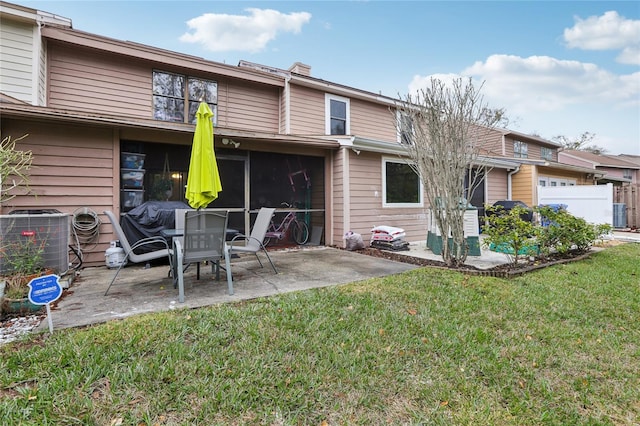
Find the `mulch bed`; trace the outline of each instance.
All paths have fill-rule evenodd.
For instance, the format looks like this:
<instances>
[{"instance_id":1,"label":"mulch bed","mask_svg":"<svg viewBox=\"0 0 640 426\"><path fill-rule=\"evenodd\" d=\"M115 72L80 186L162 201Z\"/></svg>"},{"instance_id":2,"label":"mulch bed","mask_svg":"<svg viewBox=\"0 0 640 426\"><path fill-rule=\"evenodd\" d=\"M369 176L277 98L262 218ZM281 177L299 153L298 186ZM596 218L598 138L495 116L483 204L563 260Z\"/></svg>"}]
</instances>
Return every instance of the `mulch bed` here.
<instances>
[{"instance_id":1,"label":"mulch bed","mask_svg":"<svg viewBox=\"0 0 640 426\"><path fill-rule=\"evenodd\" d=\"M420 258L411 256L402 252L397 252L369 247L353 251L362 254L425 267L431 267L461 272L469 275L486 276L490 276L504 278L510 278L520 276L526 273L553 265L567 263L583 259L590 256L592 252L582 253L569 253L563 256L552 256L542 259L538 258L531 263L509 264L500 265L487 269L482 269L469 265L463 265L459 267L449 267L444 262L431 259Z\"/></svg>"}]
</instances>

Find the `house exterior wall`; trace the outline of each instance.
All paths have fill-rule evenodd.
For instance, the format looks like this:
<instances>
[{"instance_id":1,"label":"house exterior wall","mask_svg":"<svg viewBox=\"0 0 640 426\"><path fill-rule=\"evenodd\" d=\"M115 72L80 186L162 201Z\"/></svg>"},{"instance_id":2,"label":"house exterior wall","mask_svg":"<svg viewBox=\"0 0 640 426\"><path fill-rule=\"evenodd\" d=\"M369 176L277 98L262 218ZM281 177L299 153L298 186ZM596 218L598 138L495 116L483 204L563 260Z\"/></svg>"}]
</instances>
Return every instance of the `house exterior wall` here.
<instances>
[{"instance_id":1,"label":"house exterior wall","mask_svg":"<svg viewBox=\"0 0 640 426\"><path fill-rule=\"evenodd\" d=\"M387 225L405 229L407 241L420 241L426 239L427 229L427 203L422 207L404 207L400 208L388 207L383 207L382 182L383 165L380 154L365 152L357 155L350 150L346 150L350 164L349 179L350 227L343 232L352 231L362 234L365 243L369 242L372 226Z\"/></svg>"},{"instance_id":2,"label":"house exterior wall","mask_svg":"<svg viewBox=\"0 0 640 426\"><path fill-rule=\"evenodd\" d=\"M523 202L529 206L534 206L534 185L536 185L537 179L537 174L534 165L521 165L520 171L512 176L512 200L518 200Z\"/></svg>"},{"instance_id":3,"label":"house exterior wall","mask_svg":"<svg viewBox=\"0 0 640 426\"><path fill-rule=\"evenodd\" d=\"M504 200L508 199L508 171L504 169L491 169L487 175L486 184L487 189L485 193L486 203L491 205L499 200Z\"/></svg>"},{"instance_id":4,"label":"house exterior wall","mask_svg":"<svg viewBox=\"0 0 640 426\"><path fill-rule=\"evenodd\" d=\"M30 104L36 103L37 99L34 95L34 86L38 79L39 75L34 73L34 67L37 67L39 53L34 43L34 39L37 40L35 32L38 29L29 23L24 23L6 19L0 17L0 52L3 57L0 69L0 92Z\"/></svg>"},{"instance_id":5,"label":"house exterior wall","mask_svg":"<svg viewBox=\"0 0 640 426\"><path fill-rule=\"evenodd\" d=\"M593 180L587 180L583 173L567 171L560 171L549 167L539 166L537 176L542 177L554 178L564 180L574 180L576 183L576 185L593 185ZM537 186L537 180L536 183Z\"/></svg>"},{"instance_id":6,"label":"house exterior wall","mask_svg":"<svg viewBox=\"0 0 640 426\"><path fill-rule=\"evenodd\" d=\"M119 174L114 172L118 166L119 159L114 157L118 153L119 143L117 135L110 128L76 125L60 125L55 123L2 119L3 135L10 135L15 138L28 134L26 138L19 142L18 149L33 151L33 166L30 173L30 185L33 195L17 197L0 207L0 214L8 214L11 210L55 209L63 213L73 214L80 206L90 208L101 216L102 223L98 241L99 245L91 244L83 247L85 264L104 264L104 250L113 238L110 226L103 225L109 221L101 214L105 210L110 210L119 205Z\"/></svg>"},{"instance_id":7,"label":"house exterior wall","mask_svg":"<svg viewBox=\"0 0 640 426\"><path fill-rule=\"evenodd\" d=\"M291 122L290 133L301 135L325 135L325 93L306 87L292 84L290 87L290 114Z\"/></svg>"},{"instance_id":8,"label":"house exterior wall","mask_svg":"<svg viewBox=\"0 0 640 426\"><path fill-rule=\"evenodd\" d=\"M178 71L165 66L111 54L97 53L92 50L66 46L58 43L49 43L49 106L55 108L94 111L109 114L145 118L152 118L152 70L171 72ZM215 75L206 75L195 71L185 75L217 81L218 85L218 110L217 125L227 127L277 133L279 128L280 89L276 87L235 80ZM176 73L184 75L184 71Z\"/></svg>"},{"instance_id":9,"label":"house exterior wall","mask_svg":"<svg viewBox=\"0 0 640 426\"><path fill-rule=\"evenodd\" d=\"M356 135L360 137L389 142L397 142L397 136L395 112L390 111L389 106L367 103L358 99L351 99L350 103L351 111L350 117L351 121L350 126L352 135Z\"/></svg>"},{"instance_id":10,"label":"house exterior wall","mask_svg":"<svg viewBox=\"0 0 640 426\"><path fill-rule=\"evenodd\" d=\"M329 241L336 245L342 245L343 236L348 225L346 221L348 218L348 214L345 210L349 207L348 192L348 188L344 183L349 180L348 157L348 152L344 147L338 151L333 153L332 170L333 181L328 194L332 204L331 217L330 215L331 231Z\"/></svg>"}]
</instances>

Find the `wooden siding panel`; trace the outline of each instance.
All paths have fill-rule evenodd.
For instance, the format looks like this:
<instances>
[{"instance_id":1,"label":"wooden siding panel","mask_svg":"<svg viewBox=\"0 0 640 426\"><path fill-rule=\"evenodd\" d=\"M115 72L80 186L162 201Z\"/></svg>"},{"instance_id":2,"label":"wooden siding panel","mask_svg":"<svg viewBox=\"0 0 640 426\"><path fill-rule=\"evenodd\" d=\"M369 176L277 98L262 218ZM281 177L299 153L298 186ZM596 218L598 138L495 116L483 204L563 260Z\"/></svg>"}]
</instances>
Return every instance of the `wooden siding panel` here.
<instances>
[{"instance_id":1,"label":"wooden siding panel","mask_svg":"<svg viewBox=\"0 0 640 426\"><path fill-rule=\"evenodd\" d=\"M302 135L325 135L325 93L301 86L291 85L290 105L291 117L291 133Z\"/></svg>"},{"instance_id":2,"label":"wooden siding panel","mask_svg":"<svg viewBox=\"0 0 640 426\"><path fill-rule=\"evenodd\" d=\"M332 231L331 240L334 245L343 245L343 236L345 232L344 201L345 194L344 192L345 170L344 155L344 150L339 150L333 157L333 163L332 167L333 171L332 186L330 189L333 207L332 211L327 213L331 215L332 219Z\"/></svg>"},{"instance_id":3,"label":"wooden siding panel","mask_svg":"<svg viewBox=\"0 0 640 426\"><path fill-rule=\"evenodd\" d=\"M104 265L104 253L110 241L115 239L111 231L111 227L104 223L109 221L102 214L103 210L119 208L119 171L114 169L113 131L106 128L20 121L16 120L2 120L3 135L10 135L15 138L27 134L26 138L19 142L18 149L34 151L33 168L31 172L31 185L34 196L19 196L2 206L2 215L16 209L55 209L65 213L73 214L78 208L87 207L99 214L103 223L100 227L99 244L91 243L83 246L85 266L93 266Z\"/></svg>"},{"instance_id":4,"label":"wooden siding panel","mask_svg":"<svg viewBox=\"0 0 640 426\"><path fill-rule=\"evenodd\" d=\"M356 99L350 99L350 120L351 118L350 126L351 134L366 138L384 141L393 142L397 141L397 131L395 125L395 114L391 112L387 106L369 103Z\"/></svg>"},{"instance_id":5,"label":"wooden siding panel","mask_svg":"<svg viewBox=\"0 0 640 426\"><path fill-rule=\"evenodd\" d=\"M508 199L508 171L503 169L492 169L487 176L487 188L486 199L488 204L492 204L499 200L503 200Z\"/></svg>"},{"instance_id":6,"label":"wooden siding panel","mask_svg":"<svg viewBox=\"0 0 640 426\"><path fill-rule=\"evenodd\" d=\"M362 152L359 156L349 150L350 160L350 176L351 230L362 234L364 240L368 243L370 239L370 232L373 227L379 225L393 226L405 229L407 241L422 241L426 239L427 225L427 207L405 208L390 208L382 206L382 158L380 154Z\"/></svg>"},{"instance_id":7,"label":"wooden siding panel","mask_svg":"<svg viewBox=\"0 0 640 426\"><path fill-rule=\"evenodd\" d=\"M33 90L34 78L33 73L34 53L35 49L33 45L34 37L34 27L30 24L25 24L19 23L5 19L0 19L0 50L2 57L2 64L0 67L0 92L31 104L33 100Z\"/></svg>"},{"instance_id":8,"label":"wooden siding panel","mask_svg":"<svg viewBox=\"0 0 640 426\"><path fill-rule=\"evenodd\" d=\"M152 93L151 68L143 65L140 61L122 58L111 55L101 55L88 49L72 48L53 43L48 45L49 76L49 106L56 108L81 109L117 115L125 115L144 118L152 118Z\"/></svg>"},{"instance_id":9,"label":"wooden siding panel","mask_svg":"<svg viewBox=\"0 0 640 426\"><path fill-rule=\"evenodd\" d=\"M266 132L278 133L279 127L279 104L280 88L254 84L229 82L227 88L228 106L225 106L226 115L223 119L226 127L235 128L256 130ZM224 104L219 97L219 102Z\"/></svg>"},{"instance_id":10,"label":"wooden siding panel","mask_svg":"<svg viewBox=\"0 0 640 426\"><path fill-rule=\"evenodd\" d=\"M534 200L533 185L534 187L534 166L528 165L522 165L519 172L512 176L512 199L521 201L531 207L533 206Z\"/></svg>"}]
</instances>

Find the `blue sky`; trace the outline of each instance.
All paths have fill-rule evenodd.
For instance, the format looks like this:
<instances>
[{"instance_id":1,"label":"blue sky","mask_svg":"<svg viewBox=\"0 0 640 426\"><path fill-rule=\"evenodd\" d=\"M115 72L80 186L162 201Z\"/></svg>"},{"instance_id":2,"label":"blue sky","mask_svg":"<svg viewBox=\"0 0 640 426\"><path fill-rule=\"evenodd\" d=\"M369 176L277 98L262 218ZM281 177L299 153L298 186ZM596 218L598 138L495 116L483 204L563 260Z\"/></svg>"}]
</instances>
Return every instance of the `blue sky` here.
<instances>
[{"instance_id":1,"label":"blue sky","mask_svg":"<svg viewBox=\"0 0 640 426\"><path fill-rule=\"evenodd\" d=\"M255 1L14 1L19 4L70 18L75 29L172 50L234 65L243 60L286 69L296 62L308 64L314 77L394 97L407 95L428 82L431 76L446 80L459 76L471 77L478 83L484 83L481 93L490 107L507 109L511 130L538 135L549 140L560 134L574 140L586 131L596 135L592 143L607 149L610 154L640 154L640 2L628 1Z\"/></svg>"}]
</instances>

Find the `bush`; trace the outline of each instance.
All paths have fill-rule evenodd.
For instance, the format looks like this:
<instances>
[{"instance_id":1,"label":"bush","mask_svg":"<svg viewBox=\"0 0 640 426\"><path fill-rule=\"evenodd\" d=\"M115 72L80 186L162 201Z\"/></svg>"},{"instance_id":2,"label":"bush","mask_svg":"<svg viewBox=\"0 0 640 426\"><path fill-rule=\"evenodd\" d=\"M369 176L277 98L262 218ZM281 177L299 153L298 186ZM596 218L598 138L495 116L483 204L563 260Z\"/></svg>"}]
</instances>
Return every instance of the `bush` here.
<instances>
[{"instance_id":1,"label":"bush","mask_svg":"<svg viewBox=\"0 0 640 426\"><path fill-rule=\"evenodd\" d=\"M518 206L508 211L501 206L486 206L487 216L483 231L486 236L483 243L493 250L504 252L511 256L511 263L516 264L524 257L548 257L552 252L565 256L571 253L578 254L587 252L599 237L611 232L612 227L607 224L593 225L580 218L574 216L565 209L556 209L550 206L539 206L535 210L540 216L545 226L541 226L524 220L526 209Z\"/></svg>"},{"instance_id":2,"label":"bush","mask_svg":"<svg viewBox=\"0 0 640 426\"><path fill-rule=\"evenodd\" d=\"M536 240L538 227L523 218L527 216L528 210L521 206L514 206L509 212L500 205L495 206L486 206L485 211L487 214L486 219L486 223L483 227L483 231L486 236L483 242L491 248L504 252L510 257L511 263L517 264L523 256L528 257L538 255L538 249Z\"/></svg>"},{"instance_id":3,"label":"bush","mask_svg":"<svg viewBox=\"0 0 640 426\"><path fill-rule=\"evenodd\" d=\"M545 255L555 252L565 255L571 251L575 251L581 253L588 251L594 242L602 235L611 232L611 226L606 224L594 225L581 218L576 217L564 209L555 209L549 206L540 206L535 209L540 215L544 222L549 224L544 227L540 227L538 234L538 241L540 246L541 252Z\"/></svg>"}]
</instances>

